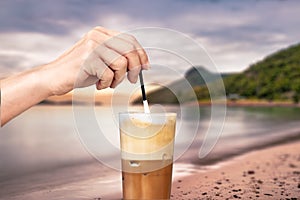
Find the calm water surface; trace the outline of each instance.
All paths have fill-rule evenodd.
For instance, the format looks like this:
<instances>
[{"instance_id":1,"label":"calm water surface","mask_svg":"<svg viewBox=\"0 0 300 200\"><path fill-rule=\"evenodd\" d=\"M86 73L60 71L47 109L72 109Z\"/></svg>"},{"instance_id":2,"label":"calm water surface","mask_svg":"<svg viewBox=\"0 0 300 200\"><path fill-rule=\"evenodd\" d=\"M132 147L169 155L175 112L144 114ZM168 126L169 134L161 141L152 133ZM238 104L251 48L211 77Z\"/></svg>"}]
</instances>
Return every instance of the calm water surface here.
<instances>
[{"instance_id":1,"label":"calm water surface","mask_svg":"<svg viewBox=\"0 0 300 200\"><path fill-rule=\"evenodd\" d=\"M117 121L117 116L113 114L123 109L117 108L112 112L111 107L97 107L91 118L91 113L84 107L78 108L75 114L82 123L75 123L73 110L71 106L38 106L26 112L16 119L0 129L0 197L10 196L22 192L59 184L78 181L83 178L104 177L115 177L120 172L100 164L94 157L103 158L104 162L117 168L120 159L118 150L119 140ZM300 108L242 108L236 107L228 108L224 126L219 139L211 153L203 159L199 159L198 154L210 122L210 108L200 108L200 122L193 119L195 109L192 107L186 108L184 117L178 107L166 107L165 110L179 113L178 123L180 127L175 147L177 163L192 164L210 164L251 150L286 141L298 139L300 135ZM113 178L106 178L96 183L106 190L111 191L114 183L106 184ZM89 134L96 131L104 133L95 136ZM198 127L195 131L195 123ZM83 146L89 146L88 150ZM219 123L217 119L215 123Z\"/></svg>"}]
</instances>

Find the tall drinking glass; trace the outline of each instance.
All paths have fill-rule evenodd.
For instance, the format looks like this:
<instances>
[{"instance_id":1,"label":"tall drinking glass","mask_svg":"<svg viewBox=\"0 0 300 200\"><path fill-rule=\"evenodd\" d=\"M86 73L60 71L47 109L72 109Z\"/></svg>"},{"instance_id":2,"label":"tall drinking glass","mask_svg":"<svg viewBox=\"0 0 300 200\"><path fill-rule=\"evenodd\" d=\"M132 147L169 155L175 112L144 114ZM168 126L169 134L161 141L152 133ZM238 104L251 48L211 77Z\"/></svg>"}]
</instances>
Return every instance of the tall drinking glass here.
<instances>
[{"instance_id":1,"label":"tall drinking glass","mask_svg":"<svg viewBox=\"0 0 300 200\"><path fill-rule=\"evenodd\" d=\"M124 200L135 199L143 200L144 199L170 199L172 179L172 171L176 118L176 113L120 113L119 117L120 123L120 130L122 166L122 176L123 198Z\"/></svg>"}]
</instances>

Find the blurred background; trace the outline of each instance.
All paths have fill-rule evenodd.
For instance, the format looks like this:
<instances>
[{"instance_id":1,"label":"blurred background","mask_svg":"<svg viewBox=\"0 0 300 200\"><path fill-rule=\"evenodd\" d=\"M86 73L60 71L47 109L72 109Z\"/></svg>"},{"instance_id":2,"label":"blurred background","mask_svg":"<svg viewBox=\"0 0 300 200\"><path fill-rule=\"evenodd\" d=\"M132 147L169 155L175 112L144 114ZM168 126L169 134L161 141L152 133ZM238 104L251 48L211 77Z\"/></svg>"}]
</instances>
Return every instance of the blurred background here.
<instances>
[{"instance_id":1,"label":"blurred background","mask_svg":"<svg viewBox=\"0 0 300 200\"><path fill-rule=\"evenodd\" d=\"M300 90L300 20L299 16L300 0L251 0L247 1L205 0L199 1L189 0L139 1L92 0L86 1L74 0L46 1L25 0L0 1L0 75L1 79L41 64L51 62L74 44L86 33L95 26L100 26L121 31L130 31L143 27L154 27L171 29L180 32L201 46L213 62L215 69L203 62L197 63L193 66L180 60L171 62L169 57L159 53L150 57L150 62L155 63L150 71L145 73L145 81L150 105L159 104L167 111L173 111L186 116L179 119L182 124L180 141L176 141L179 149L183 146L182 151L177 161L177 169L181 169L181 173L188 173L188 169L201 169L207 165L216 165L222 161L252 150L290 141L300 139L300 110L299 106ZM58 199L66 196L73 199L104 197L121 192L119 172L98 162L87 150L77 132L78 127L74 120L74 110L72 106L72 93L48 99L23 114L0 129L0 198L11 197L17 199L26 193L32 199L47 196ZM107 89L95 92L94 87L80 90L76 95L77 112L82 113L81 117L87 128L79 134L88 134L100 128L102 132L109 133L114 141L112 146L118 146L118 132L111 109L120 110L126 108L141 109L141 100L137 84L131 93L129 106L126 102L126 80L117 90ZM224 82L227 103L226 122L215 120L223 129L217 144L207 157L199 159L198 153L209 125L211 116L210 95L206 86L220 80ZM89 116L91 95L95 97L96 105L94 113L99 125L91 126L85 121ZM100 141L93 141L111 160L118 161L120 155L109 152ZM173 41L170 45L179 45L183 52L188 51L190 47ZM158 34L155 43L165 43ZM209 77L210 83L205 83L203 76ZM94 180L83 184L86 180ZM167 67L161 68L162 63ZM194 57L201 56L195 53Z\"/></svg>"},{"instance_id":2,"label":"blurred background","mask_svg":"<svg viewBox=\"0 0 300 200\"><path fill-rule=\"evenodd\" d=\"M41 3L31 0L24 1L14 0L1 2L1 17L0 21L1 41L1 76L5 76L54 59L78 40L93 27L98 25L117 30L124 31L140 27L159 27L175 29L188 35L205 47L215 62L221 72L239 72L246 69L249 65L280 49L299 42L299 20L297 16L299 9L299 2L291 0L284 1L280 0L267 1L251 0L247 2L214 0L193 1L169 0L148 2L131 0L121 2L117 1L91 0L86 2L73 0L51 1L46 0Z\"/></svg>"}]
</instances>

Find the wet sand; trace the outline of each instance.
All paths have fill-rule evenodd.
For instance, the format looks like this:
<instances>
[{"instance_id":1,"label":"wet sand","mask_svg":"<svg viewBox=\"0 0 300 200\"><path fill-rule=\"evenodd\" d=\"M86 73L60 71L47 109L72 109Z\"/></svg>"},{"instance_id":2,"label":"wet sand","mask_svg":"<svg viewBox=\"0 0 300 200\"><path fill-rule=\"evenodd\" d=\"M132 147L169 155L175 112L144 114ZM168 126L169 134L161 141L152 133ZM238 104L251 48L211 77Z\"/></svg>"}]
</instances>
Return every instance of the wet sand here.
<instances>
[{"instance_id":1,"label":"wet sand","mask_svg":"<svg viewBox=\"0 0 300 200\"><path fill-rule=\"evenodd\" d=\"M224 163L217 168L211 169L205 172L196 173L187 177L181 178L174 181L172 189L172 195L171 199L214 199L218 200L235 199L274 199L295 200L300 199L300 142L293 142L295 143L284 144L257 151L254 151L238 157Z\"/></svg>"},{"instance_id":2,"label":"wet sand","mask_svg":"<svg viewBox=\"0 0 300 200\"><path fill-rule=\"evenodd\" d=\"M261 199L265 200L270 199L297 200L300 196L300 141L271 147L261 150L254 151L207 168L203 167L200 170L194 165L183 164L178 170L179 163L175 163L174 178L171 199L174 200L191 200L212 199L216 200L237 199ZM49 186L46 188L25 189L22 193L6 196L5 199L11 199L15 200L24 199L92 199L121 199L121 181L119 172L115 171L115 173L110 176L100 178L96 175L99 170L96 165L82 170L90 173L89 178L84 175L73 181ZM54 173L50 176L62 176ZM107 186L103 189L103 183Z\"/></svg>"}]
</instances>

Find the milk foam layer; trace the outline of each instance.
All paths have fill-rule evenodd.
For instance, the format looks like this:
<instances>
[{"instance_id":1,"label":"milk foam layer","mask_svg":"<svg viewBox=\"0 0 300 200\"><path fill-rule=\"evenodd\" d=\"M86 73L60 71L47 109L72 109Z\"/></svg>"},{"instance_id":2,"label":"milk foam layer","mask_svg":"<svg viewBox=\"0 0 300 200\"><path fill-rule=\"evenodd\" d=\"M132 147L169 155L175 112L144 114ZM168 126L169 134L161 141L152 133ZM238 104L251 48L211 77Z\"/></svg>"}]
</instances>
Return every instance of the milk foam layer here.
<instances>
[{"instance_id":1,"label":"milk foam layer","mask_svg":"<svg viewBox=\"0 0 300 200\"><path fill-rule=\"evenodd\" d=\"M133 113L135 114L129 114L120 119L121 145L122 153L122 159L131 160L153 160L172 159L173 155L175 128L176 115L156 115L151 114L152 123L147 120L147 114Z\"/></svg>"},{"instance_id":2,"label":"milk foam layer","mask_svg":"<svg viewBox=\"0 0 300 200\"><path fill-rule=\"evenodd\" d=\"M151 113L128 113L128 116L123 116L125 117L121 118L120 119L121 124L123 120L127 120L129 119L137 123L146 124L144 123L149 123L157 125L161 125L165 124L168 119L175 116L175 113L166 114L162 113L163 114Z\"/></svg>"}]
</instances>

